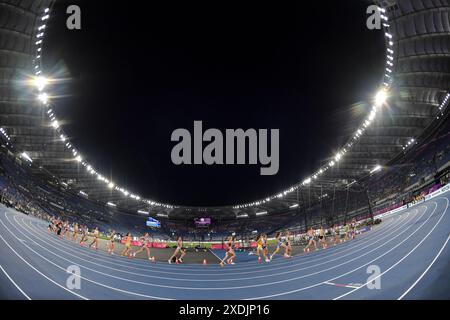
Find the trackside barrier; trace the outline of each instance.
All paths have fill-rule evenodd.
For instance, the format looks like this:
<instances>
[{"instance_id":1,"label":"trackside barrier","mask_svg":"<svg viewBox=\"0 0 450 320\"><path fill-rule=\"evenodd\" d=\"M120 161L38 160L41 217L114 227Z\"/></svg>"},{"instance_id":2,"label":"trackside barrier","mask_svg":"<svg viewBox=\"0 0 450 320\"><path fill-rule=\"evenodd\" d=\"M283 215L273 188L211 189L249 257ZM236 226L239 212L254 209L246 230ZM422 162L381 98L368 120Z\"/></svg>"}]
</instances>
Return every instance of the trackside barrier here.
<instances>
[{"instance_id":1,"label":"trackside barrier","mask_svg":"<svg viewBox=\"0 0 450 320\"><path fill-rule=\"evenodd\" d=\"M435 197L443 194L450 190L450 183L449 183L437 190L425 196L422 200L417 202L411 203L379 215L374 216L377 218L383 218L399 212L408 208L410 208L422 203Z\"/></svg>"},{"instance_id":2,"label":"trackside barrier","mask_svg":"<svg viewBox=\"0 0 450 320\"><path fill-rule=\"evenodd\" d=\"M405 205L398 208L392 210L375 216L375 218L384 218L386 217L404 210L408 208L408 205Z\"/></svg>"},{"instance_id":3,"label":"trackside barrier","mask_svg":"<svg viewBox=\"0 0 450 320\"><path fill-rule=\"evenodd\" d=\"M147 247L152 248L165 248L168 246L167 243L161 242L150 242L152 243L148 243ZM141 247L144 243L140 241L131 241L131 245ZM125 240L123 238L120 242L120 243L125 244Z\"/></svg>"},{"instance_id":4,"label":"trackside barrier","mask_svg":"<svg viewBox=\"0 0 450 320\"><path fill-rule=\"evenodd\" d=\"M450 190L450 183L448 184L447 184L441 188L425 196L425 200L428 200L444 193Z\"/></svg>"},{"instance_id":5,"label":"trackside barrier","mask_svg":"<svg viewBox=\"0 0 450 320\"><path fill-rule=\"evenodd\" d=\"M211 249L226 249L226 245L224 244L212 244L211 247ZM248 247L255 248L257 247L257 243L255 242L251 242ZM238 249L242 248L242 245L238 243L236 243L235 246L236 249Z\"/></svg>"}]
</instances>

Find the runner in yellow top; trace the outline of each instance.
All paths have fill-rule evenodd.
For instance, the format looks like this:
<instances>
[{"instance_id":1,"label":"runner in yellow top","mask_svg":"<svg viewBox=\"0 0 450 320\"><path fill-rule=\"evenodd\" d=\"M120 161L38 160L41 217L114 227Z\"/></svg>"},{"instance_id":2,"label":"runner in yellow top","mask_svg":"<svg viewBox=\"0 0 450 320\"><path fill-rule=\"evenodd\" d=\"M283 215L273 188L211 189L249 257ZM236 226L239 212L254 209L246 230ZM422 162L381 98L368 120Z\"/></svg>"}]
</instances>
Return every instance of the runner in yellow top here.
<instances>
[{"instance_id":1,"label":"runner in yellow top","mask_svg":"<svg viewBox=\"0 0 450 320\"><path fill-rule=\"evenodd\" d=\"M121 255L123 256L127 256L132 257L128 254L131 248L131 245L132 237L130 233L127 233L127 234L124 239L125 241L125 248L122 252Z\"/></svg>"},{"instance_id":2,"label":"runner in yellow top","mask_svg":"<svg viewBox=\"0 0 450 320\"><path fill-rule=\"evenodd\" d=\"M258 236L256 240L257 244L257 247L258 263L262 262L261 261L261 254L262 252L265 261L268 262L270 261L267 256L267 248L266 239L264 234L262 234Z\"/></svg>"}]
</instances>

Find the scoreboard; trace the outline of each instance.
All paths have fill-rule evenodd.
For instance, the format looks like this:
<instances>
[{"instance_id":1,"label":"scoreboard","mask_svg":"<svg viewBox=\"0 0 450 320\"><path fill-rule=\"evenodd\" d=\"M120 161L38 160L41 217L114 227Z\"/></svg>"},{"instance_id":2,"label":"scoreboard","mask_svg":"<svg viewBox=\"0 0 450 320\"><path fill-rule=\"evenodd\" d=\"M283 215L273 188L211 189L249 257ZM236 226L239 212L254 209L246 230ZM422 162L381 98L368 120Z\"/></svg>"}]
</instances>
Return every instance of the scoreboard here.
<instances>
[{"instance_id":1,"label":"scoreboard","mask_svg":"<svg viewBox=\"0 0 450 320\"><path fill-rule=\"evenodd\" d=\"M161 225L160 221L157 220L151 217L150 216L146 222L146 226L150 227L159 228L161 227Z\"/></svg>"},{"instance_id":2,"label":"scoreboard","mask_svg":"<svg viewBox=\"0 0 450 320\"><path fill-rule=\"evenodd\" d=\"M206 218L207 217L203 218L194 218L194 223L196 227L207 227L211 225L211 218Z\"/></svg>"}]
</instances>

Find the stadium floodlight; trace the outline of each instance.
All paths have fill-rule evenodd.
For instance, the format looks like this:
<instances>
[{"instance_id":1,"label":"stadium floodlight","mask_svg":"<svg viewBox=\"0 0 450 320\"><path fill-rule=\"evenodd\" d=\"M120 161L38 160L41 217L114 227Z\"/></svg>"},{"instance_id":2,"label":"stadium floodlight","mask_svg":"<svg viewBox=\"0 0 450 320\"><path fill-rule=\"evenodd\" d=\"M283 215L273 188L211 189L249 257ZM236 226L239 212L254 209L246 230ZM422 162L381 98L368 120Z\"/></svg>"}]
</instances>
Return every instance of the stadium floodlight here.
<instances>
[{"instance_id":1,"label":"stadium floodlight","mask_svg":"<svg viewBox=\"0 0 450 320\"><path fill-rule=\"evenodd\" d=\"M258 212L257 211L256 216L260 216L265 215L269 212L266 211L261 211L263 212Z\"/></svg>"},{"instance_id":2,"label":"stadium floodlight","mask_svg":"<svg viewBox=\"0 0 450 320\"><path fill-rule=\"evenodd\" d=\"M240 214L235 217L237 218L248 218L249 217L248 214Z\"/></svg>"},{"instance_id":3,"label":"stadium floodlight","mask_svg":"<svg viewBox=\"0 0 450 320\"><path fill-rule=\"evenodd\" d=\"M141 210L136 211L141 214L149 215L149 212L147 211Z\"/></svg>"},{"instance_id":4,"label":"stadium floodlight","mask_svg":"<svg viewBox=\"0 0 450 320\"><path fill-rule=\"evenodd\" d=\"M354 180L350 183L346 185L348 186L346 187L349 187L356 183L358 181Z\"/></svg>"},{"instance_id":5,"label":"stadium floodlight","mask_svg":"<svg viewBox=\"0 0 450 320\"><path fill-rule=\"evenodd\" d=\"M59 128L59 124L58 121L54 120L55 121L52 121L51 125L54 129L58 129ZM70 149L70 145L69 143L69 147Z\"/></svg>"},{"instance_id":6,"label":"stadium floodlight","mask_svg":"<svg viewBox=\"0 0 450 320\"><path fill-rule=\"evenodd\" d=\"M113 185L115 184L111 182L108 184L108 188L113 189L115 185Z\"/></svg>"},{"instance_id":7,"label":"stadium floodlight","mask_svg":"<svg viewBox=\"0 0 450 320\"><path fill-rule=\"evenodd\" d=\"M107 205L112 207L116 207L117 205L111 202L107 202Z\"/></svg>"},{"instance_id":8,"label":"stadium floodlight","mask_svg":"<svg viewBox=\"0 0 450 320\"><path fill-rule=\"evenodd\" d=\"M47 93L44 92L44 93L39 94L37 97L37 98L41 103L45 105L46 104L48 103L48 97Z\"/></svg>"},{"instance_id":9,"label":"stadium floodlight","mask_svg":"<svg viewBox=\"0 0 450 320\"><path fill-rule=\"evenodd\" d=\"M384 104L386 102L387 98L387 94L385 90L383 89L382 89L378 91L375 97L375 104L376 106L380 106Z\"/></svg>"},{"instance_id":10,"label":"stadium floodlight","mask_svg":"<svg viewBox=\"0 0 450 320\"><path fill-rule=\"evenodd\" d=\"M379 165L376 165L375 168L370 171L371 174L381 170L383 168Z\"/></svg>"},{"instance_id":11,"label":"stadium floodlight","mask_svg":"<svg viewBox=\"0 0 450 320\"><path fill-rule=\"evenodd\" d=\"M49 79L43 76L36 76L38 77L33 77L32 81L31 79L31 84L39 90L37 91L42 91L48 84L49 83Z\"/></svg>"},{"instance_id":12,"label":"stadium floodlight","mask_svg":"<svg viewBox=\"0 0 450 320\"><path fill-rule=\"evenodd\" d=\"M82 160L81 156L79 155L74 159L78 162L81 162Z\"/></svg>"},{"instance_id":13,"label":"stadium floodlight","mask_svg":"<svg viewBox=\"0 0 450 320\"><path fill-rule=\"evenodd\" d=\"M335 156L335 161L338 162L341 158L342 157L341 153L337 153Z\"/></svg>"},{"instance_id":14,"label":"stadium floodlight","mask_svg":"<svg viewBox=\"0 0 450 320\"><path fill-rule=\"evenodd\" d=\"M22 152L21 155L21 157L30 162L34 162L33 161L29 155L25 152Z\"/></svg>"},{"instance_id":15,"label":"stadium floodlight","mask_svg":"<svg viewBox=\"0 0 450 320\"><path fill-rule=\"evenodd\" d=\"M159 213L156 215L159 217L168 218L168 215L167 214Z\"/></svg>"},{"instance_id":16,"label":"stadium floodlight","mask_svg":"<svg viewBox=\"0 0 450 320\"><path fill-rule=\"evenodd\" d=\"M288 208L292 208L290 209L295 208L299 206L299 204L295 204L293 205L292 205Z\"/></svg>"},{"instance_id":17,"label":"stadium floodlight","mask_svg":"<svg viewBox=\"0 0 450 320\"><path fill-rule=\"evenodd\" d=\"M88 197L88 194L83 191L79 191L80 194L86 197Z\"/></svg>"}]
</instances>

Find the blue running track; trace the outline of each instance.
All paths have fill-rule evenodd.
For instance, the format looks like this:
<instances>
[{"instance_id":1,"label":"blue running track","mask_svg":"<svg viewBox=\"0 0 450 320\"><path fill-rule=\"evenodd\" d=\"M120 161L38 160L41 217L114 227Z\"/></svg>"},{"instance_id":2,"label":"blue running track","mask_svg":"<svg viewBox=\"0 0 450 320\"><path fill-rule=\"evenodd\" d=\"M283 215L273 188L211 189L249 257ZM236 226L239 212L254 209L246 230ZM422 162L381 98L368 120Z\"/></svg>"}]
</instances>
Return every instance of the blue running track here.
<instances>
[{"instance_id":1,"label":"blue running track","mask_svg":"<svg viewBox=\"0 0 450 320\"><path fill-rule=\"evenodd\" d=\"M178 265L163 263L152 263L139 259L131 260L84 248L57 237L46 230L47 224L40 220L0 206L0 299L215 299L446 299L450 299L450 192L447 193L385 219L381 225L353 240L337 246L288 259L278 258L269 263L258 264L252 259L237 259L236 265L221 267L217 265ZM77 265L81 270L80 290L65 286L68 278L67 267ZM379 276L374 279L374 272L379 270Z\"/></svg>"}]
</instances>

